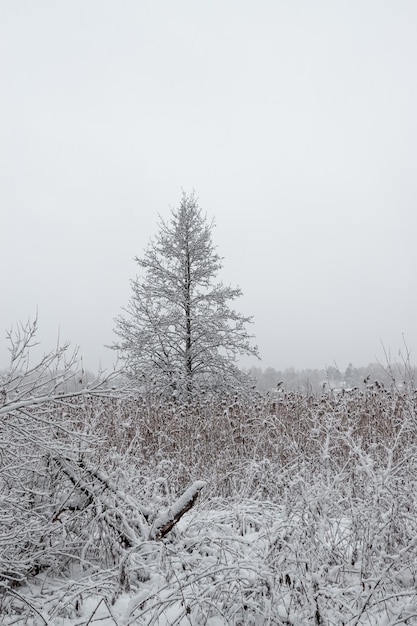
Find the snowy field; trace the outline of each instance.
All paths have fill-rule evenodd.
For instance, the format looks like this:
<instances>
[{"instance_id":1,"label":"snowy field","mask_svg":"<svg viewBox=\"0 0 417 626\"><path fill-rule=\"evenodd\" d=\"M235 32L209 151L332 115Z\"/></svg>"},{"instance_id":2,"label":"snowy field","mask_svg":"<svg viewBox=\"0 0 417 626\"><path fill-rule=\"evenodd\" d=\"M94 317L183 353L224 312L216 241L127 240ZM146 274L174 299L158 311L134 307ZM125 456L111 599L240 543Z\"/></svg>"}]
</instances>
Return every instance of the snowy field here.
<instances>
[{"instance_id":1,"label":"snowy field","mask_svg":"<svg viewBox=\"0 0 417 626\"><path fill-rule=\"evenodd\" d=\"M414 624L417 616L415 541L387 552L381 544L388 531L381 519L375 537L369 537L370 526L377 520L355 519L336 519L330 518L324 492L309 493L305 490L298 500L279 505L266 501L247 500L231 505L226 501L217 501L211 510L201 507L199 511L186 514L172 538L163 542L145 542L127 556L123 565L124 585L129 591L115 591L120 584L121 566L96 573L80 570L76 567L62 579L46 573L38 575L27 586L13 591L4 604L5 611L13 603L13 614L3 618L3 624L54 624L65 626L93 624L125 626L129 624L205 624L213 626L228 624Z\"/></svg>"},{"instance_id":2,"label":"snowy field","mask_svg":"<svg viewBox=\"0 0 417 626\"><path fill-rule=\"evenodd\" d=\"M138 624L217 626L230 625L303 624L335 626L417 624L417 427L415 394L411 387L388 391L375 387L316 397L283 392L274 396L233 397L221 402L206 401L187 406L120 395L91 387L88 391L29 399L22 394L1 406L2 421L0 456L0 609L2 625L123 626Z\"/></svg>"}]
</instances>

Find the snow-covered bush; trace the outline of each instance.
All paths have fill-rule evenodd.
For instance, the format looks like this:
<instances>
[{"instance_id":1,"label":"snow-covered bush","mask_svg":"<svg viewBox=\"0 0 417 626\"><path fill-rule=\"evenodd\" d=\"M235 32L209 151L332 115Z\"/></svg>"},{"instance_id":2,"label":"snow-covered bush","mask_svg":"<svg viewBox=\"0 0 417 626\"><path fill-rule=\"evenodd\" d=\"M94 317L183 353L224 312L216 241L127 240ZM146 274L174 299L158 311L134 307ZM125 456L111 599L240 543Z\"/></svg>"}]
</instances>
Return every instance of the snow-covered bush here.
<instances>
[{"instance_id":1,"label":"snow-covered bush","mask_svg":"<svg viewBox=\"0 0 417 626\"><path fill-rule=\"evenodd\" d=\"M20 366L11 369L1 380L4 388L0 437L0 473L2 506L0 514L1 611L4 624L99 624L125 626L129 624L262 625L271 624L388 625L417 623L417 510L416 491L417 461L416 398L411 389L387 392L381 388L326 394L320 397L285 392L276 395L200 400L192 405L105 391L91 385L70 394L62 390L63 380L54 371L72 375L73 367L60 367L38 379Z\"/></svg>"}]
</instances>

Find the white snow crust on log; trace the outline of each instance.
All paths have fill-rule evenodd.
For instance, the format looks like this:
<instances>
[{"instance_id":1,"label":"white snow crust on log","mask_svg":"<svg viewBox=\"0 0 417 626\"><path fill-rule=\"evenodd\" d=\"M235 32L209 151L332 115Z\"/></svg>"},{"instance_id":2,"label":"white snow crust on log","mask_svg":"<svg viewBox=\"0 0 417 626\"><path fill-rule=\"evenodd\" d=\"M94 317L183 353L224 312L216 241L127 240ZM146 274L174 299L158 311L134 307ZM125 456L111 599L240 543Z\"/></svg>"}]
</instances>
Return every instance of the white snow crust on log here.
<instances>
[{"instance_id":1,"label":"white snow crust on log","mask_svg":"<svg viewBox=\"0 0 417 626\"><path fill-rule=\"evenodd\" d=\"M206 481L195 481L169 509L163 513L154 521L150 534L150 539L159 539L166 535L181 518L194 504L199 493L206 485Z\"/></svg>"}]
</instances>

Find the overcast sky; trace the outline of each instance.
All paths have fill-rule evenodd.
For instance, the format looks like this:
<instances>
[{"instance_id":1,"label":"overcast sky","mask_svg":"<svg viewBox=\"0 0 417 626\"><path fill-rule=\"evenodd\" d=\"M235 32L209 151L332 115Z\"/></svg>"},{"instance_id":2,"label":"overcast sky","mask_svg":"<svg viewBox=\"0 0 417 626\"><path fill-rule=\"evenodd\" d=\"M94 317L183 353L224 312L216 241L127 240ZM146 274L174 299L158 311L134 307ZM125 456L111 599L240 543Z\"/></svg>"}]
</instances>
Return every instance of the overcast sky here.
<instances>
[{"instance_id":1,"label":"overcast sky","mask_svg":"<svg viewBox=\"0 0 417 626\"><path fill-rule=\"evenodd\" d=\"M204 211L215 220L214 241L224 259L223 281L240 286L245 294L234 307L254 318L253 330L265 367L321 368L336 363L342 368L384 359L382 343L395 361L405 339L415 364L417 348L417 36L417 2L413 0L209 0L38 0L0 1L0 289L0 336L13 324L39 313L40 339L48 350L59 335L79 346L89 369L111 365L115 354L103 347L115 340L113 319L130 298L130 280L138 271L132 257L141 256L150 238L157 233L158 214L168 219L170 207L178 205L182 192L195 190ZM6 341L0 340L0 367L6 364Z\"/></svg>"}]
</instances>

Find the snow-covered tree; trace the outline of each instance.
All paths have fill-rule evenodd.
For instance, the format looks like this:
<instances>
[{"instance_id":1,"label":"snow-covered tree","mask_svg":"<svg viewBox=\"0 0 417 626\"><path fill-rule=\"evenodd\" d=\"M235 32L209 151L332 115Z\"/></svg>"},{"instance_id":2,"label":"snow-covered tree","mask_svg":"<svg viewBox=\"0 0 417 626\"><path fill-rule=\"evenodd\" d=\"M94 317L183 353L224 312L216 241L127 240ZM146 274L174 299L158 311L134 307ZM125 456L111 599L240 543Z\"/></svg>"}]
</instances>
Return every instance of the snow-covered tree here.
<instances>
[{"instance_id":1,"label":"snow-covered tree","mask_svg":"<svg viewBox=\"0 0 417 626\"><path fill-rule=\"evenodd\" d=\"M184 193L179 208L173 209L170 222L160 219L160 230L155 240L151 241L142 259L136 257L136 261L143 272L143 276L132 280L133 295L123 314L116 318L116 333L120 340L114 347L120 350L128 371L136 381L149 389L189 399L202 390L222 390L233 387L244 378L235 363L240 354L257 355L257 348L252 345L246 326L252 320L230 308L229 303L241 295L241 290L216 281L216 275L222 267L222 258L217 254L212 241L213 226L202 213L196 197Z\"/></svg>"},{"instance_id":2,"label":"snow-covered tree","mask_svg":"<svg viewBox=\"0 0 417 626\"><path fill-rule=\"evenodd\" d=\"M96 438L91 434L92 426L82 419L70 417L70 412L77 402L111 396L107 388L112 377L101 377L84 383L84 374L77 357L77 351L71 353L69 343L57 347L37 360L33 360L32 349L36 344L37 318L32 322L19 325L7 334L10 357L9 366L0 374L0 594L11 586L24 583L27 578L54 565L59 569L63 561L68 561L71 555L79 559L81 537L88 502L80 486L81 497L76 496L74 484L78 487L84 480L80 462L89 455ZM60 517L65 518L69 540L65 539L62 529L64 523ZM83 524L78 523L83 515Z\"/></svg>"}]
</instances>

